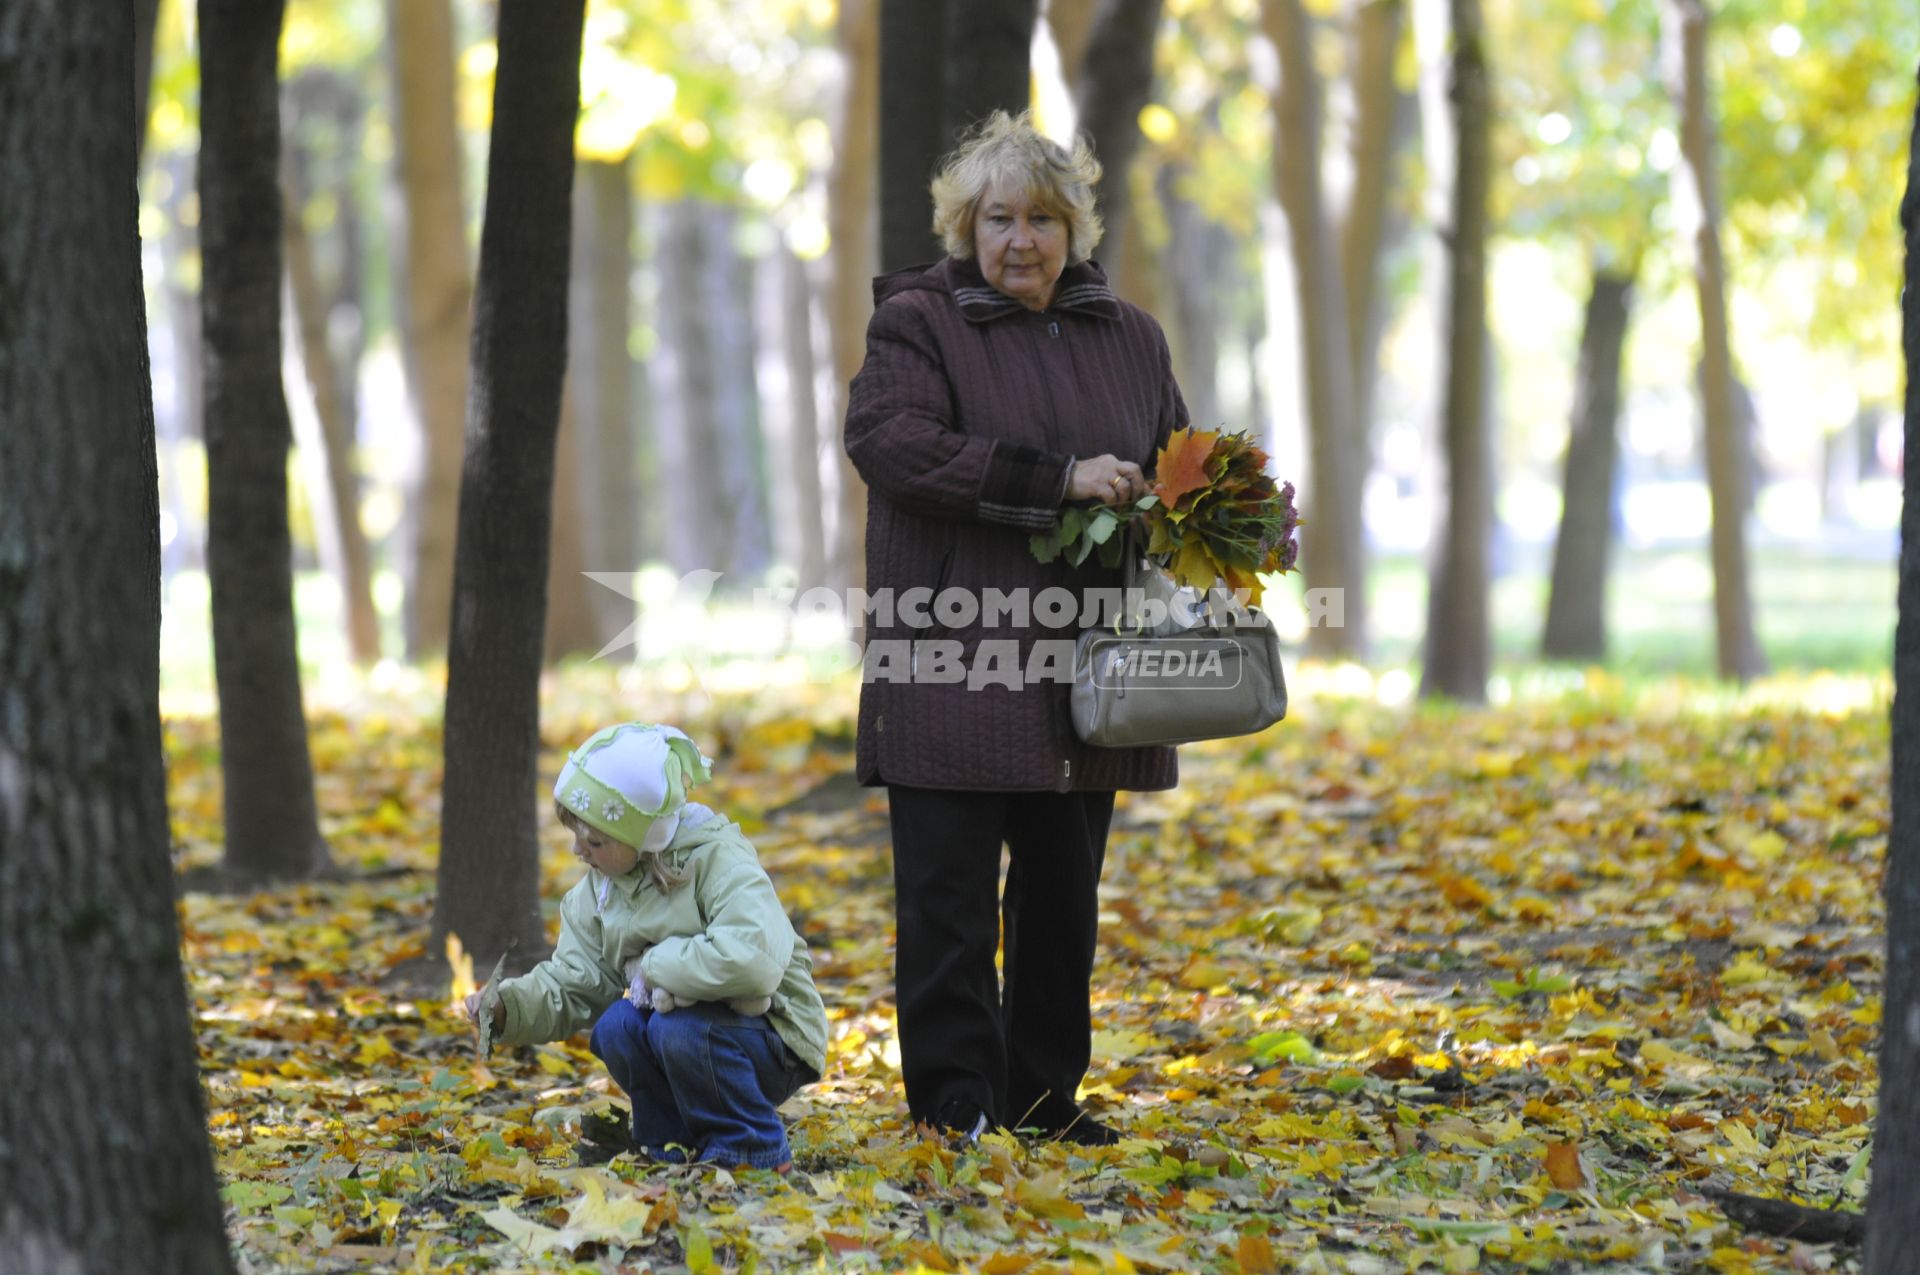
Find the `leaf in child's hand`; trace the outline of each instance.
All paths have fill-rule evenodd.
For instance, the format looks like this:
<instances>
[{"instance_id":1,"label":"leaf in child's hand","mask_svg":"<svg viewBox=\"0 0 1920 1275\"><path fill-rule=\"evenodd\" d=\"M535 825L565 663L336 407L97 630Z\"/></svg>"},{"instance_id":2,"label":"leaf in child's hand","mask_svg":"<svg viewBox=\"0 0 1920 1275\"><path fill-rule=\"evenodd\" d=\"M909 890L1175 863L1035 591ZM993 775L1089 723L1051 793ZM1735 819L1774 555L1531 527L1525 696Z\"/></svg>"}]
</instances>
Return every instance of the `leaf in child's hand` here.
<instances>
[{"instance_id":1,"label":"leaf in child's hand","mask_svg":"<svg viewBox=\"0 0 1920 1275\"><path fill-rule=\"evenodd\" d=\"M514 945L511 941L498 959L481 994L477 1005L476 1016L478 1027L478 1058L483 1061L488 1057L493 1043L494 1029L494 1006L502 1002L498 986L501 973Z\"/></svg>"}]
</instances>

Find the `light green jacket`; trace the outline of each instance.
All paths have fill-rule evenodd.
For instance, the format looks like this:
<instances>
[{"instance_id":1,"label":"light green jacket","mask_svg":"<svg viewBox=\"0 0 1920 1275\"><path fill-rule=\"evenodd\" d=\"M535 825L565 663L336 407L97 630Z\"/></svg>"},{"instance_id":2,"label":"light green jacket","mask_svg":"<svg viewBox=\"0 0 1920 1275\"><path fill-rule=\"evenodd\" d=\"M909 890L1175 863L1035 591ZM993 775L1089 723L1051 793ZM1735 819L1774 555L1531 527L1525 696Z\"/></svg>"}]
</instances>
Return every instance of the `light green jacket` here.
<instances>
[{"instance_id":1,"label":"light green jacket","mask_svg":"<svg viewBox=\"0 0 1920 1275\"><path fill-rule=\"evenodd\" d=\"M683 824L664 853L667 865L688 875L684 883L664 894L642 867L611 880L593 868L562 898L560 936L552 956L524 975L498 985L506 1015L501 1044L557 1040L584 1028L626 991L625 961L644 952L641 968L648 982L684 1001L724 1001L744 997L771 996L770 1023L795 1055L818 1075L824 1073L827 1027L823 1003L812 981L810 952L793 928L751 843L734 822L716 814L691 828Z\"/></svg>"}]
</instances>

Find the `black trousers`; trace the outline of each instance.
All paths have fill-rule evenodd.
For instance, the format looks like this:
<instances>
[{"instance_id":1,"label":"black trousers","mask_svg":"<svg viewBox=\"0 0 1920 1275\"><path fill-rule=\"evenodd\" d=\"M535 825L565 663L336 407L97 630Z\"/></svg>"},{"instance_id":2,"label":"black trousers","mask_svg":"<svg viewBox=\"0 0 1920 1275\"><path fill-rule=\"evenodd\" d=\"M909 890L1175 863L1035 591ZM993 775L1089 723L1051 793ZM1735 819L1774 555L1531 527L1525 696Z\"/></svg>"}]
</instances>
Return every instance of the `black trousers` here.
<instances>
[{"instance_id":1,"label":"black trousers","mask_svg":"<svg viewBox=\"0 0 1920 1275\"><path fill-rule=\"evenodd\" d=\"M1097 889L1114 802L1113 792L981 792L895 787L888 788L896 895L896 995L903 1077L913 1119L932 1122L949 1102L967 1102L1006 1127L1060 1128L1074 1119L1074 1094L1089 1065L1091 1045L1090 988L1097 932ZM1003 842L1011 857L1003 894L999 869ZM1003 978L995 972L995 954L1003 944Z\"/></svg>"}]
</instances>

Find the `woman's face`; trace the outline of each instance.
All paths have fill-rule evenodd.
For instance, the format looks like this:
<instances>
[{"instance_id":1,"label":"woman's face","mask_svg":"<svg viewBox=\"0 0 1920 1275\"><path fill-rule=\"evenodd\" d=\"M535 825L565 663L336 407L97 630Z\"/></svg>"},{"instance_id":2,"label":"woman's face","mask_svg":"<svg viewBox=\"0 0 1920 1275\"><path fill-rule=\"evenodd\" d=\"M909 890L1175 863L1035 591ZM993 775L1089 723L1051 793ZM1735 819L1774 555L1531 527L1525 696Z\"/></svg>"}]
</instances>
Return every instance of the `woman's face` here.
<instances>
[{"instance_id":1,"label":"woman's face","mask_svg":"<svg viewBox=\"0 0 1920 1275\"><path fill-rule=\"evenodd\" d=\"M1066 263L1069 235L1065 219L1049 208L1033 203L1024 191L1010 191L998 182L984 193L974 219L974 253L988 284L1032 309L1045 309Z\"/></svg>"}]
</instances>

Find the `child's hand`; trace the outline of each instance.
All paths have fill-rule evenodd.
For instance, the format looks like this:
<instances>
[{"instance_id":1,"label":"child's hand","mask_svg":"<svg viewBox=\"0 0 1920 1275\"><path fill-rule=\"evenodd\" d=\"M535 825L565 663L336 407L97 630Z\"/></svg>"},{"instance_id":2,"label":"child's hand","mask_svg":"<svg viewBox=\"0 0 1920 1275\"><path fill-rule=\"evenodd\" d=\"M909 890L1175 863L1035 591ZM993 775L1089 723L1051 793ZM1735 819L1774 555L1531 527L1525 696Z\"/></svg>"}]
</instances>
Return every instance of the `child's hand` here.
<instances>
[{"instance_id":1,"label":"child's hand","mask_svg":"<svg viewBox=\"0 0 1920 1275\"><path fill-rule=\"evenodd\" d=\"M478 1020L480 1005L485 989L481 989L468 994L463 1001L463 1011L468 1018ZM492 1022L495 1032L503 1029L505 1025L504 1002L496 999L492 1007Z\"/></svg>"},{"instance_id":2,"label":"child's hand","mask_svg":"<svg viewBox=\"0 0 1920 1275\"><path fill-rule=\"evenodd\" d=\"M628 988L624 994L627 999L638 1008L646 1008L651 1005L654 992L641 969L644 952L625 961L623 970L628 980Z\"/></svg>"}]
</instances>

